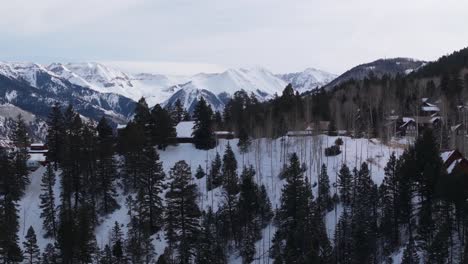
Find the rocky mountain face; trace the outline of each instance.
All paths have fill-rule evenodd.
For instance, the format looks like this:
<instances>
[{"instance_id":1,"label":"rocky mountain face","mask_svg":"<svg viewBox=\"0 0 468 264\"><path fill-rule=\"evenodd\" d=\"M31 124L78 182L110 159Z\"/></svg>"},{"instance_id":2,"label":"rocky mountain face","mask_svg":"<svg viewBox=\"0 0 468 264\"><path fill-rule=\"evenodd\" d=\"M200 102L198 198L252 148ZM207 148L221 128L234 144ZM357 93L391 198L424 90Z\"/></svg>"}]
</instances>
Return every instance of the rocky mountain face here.
<instances>
[{"instance_id":1,"label":"rocky mountain face","mask_svg":"<svg viewBox=\"0 0 468 264\"><path fill-rule=\"evenodd\" d=\"M64 105L72 104L83 117L96 120L105 115L115 123L126 123L133 113L135 101L145 97L149 105L161 104L165 106L172 106L178 99L191 112L201 96L204 97L215 111L222 111L225 105L236 91L242 90L257 97L261 101L267 100L281 94L287 84L291 83L296 90L301 93L323 86L333 79L335 75L311 68L301 72L276 75L266 69L259 67L244 69L229 69L223 72L210 74L201 73L191 76L174 76L148 73L132 74L118 70L100 63L89 62L83 63L53 63L49 65L44 65L33 63L22 63L0 62L0 106L14 107L37 119L33 134L37 134L37 139L44 136L41 126L54 103L58 102ZM0 137L8 138L0 129Z\"/></svg>"},{"instance_id":2,"label":"rocky mountain face","mask_svg":"<svg viewBox=\"0 0 468 264\"><path fill-rule=\"evenodd\" d=\"M335 79L338 75L333 74L320 70L312 68L308 68L301 72L282 74L276 75L287 83L291 83L294 88L300 93L311 91L321 87L329 83Z\"/></svg>"},{"instance_id":3,"label":"rocky mountain face","mask_svg":"<svg viewBox=\"0 0 468 264\"><path fill-rule=\"evenodd\" d=\"M91 89L71 83L67 80L62 78L46 68L40 65L31 63L0 63L0 105L11 105L34 116L39 120L45 120L50 110L50 107L57 102L65 106L71 103L77 111L84 117L90 119L97 120L103 116L107 117L115 123L122 123L127 121L132 114L134 107L134 101L130 99L120 95L112 93L101 93ZM36 131L39 136L41 131Z\"/></svg>"}]
</instances>

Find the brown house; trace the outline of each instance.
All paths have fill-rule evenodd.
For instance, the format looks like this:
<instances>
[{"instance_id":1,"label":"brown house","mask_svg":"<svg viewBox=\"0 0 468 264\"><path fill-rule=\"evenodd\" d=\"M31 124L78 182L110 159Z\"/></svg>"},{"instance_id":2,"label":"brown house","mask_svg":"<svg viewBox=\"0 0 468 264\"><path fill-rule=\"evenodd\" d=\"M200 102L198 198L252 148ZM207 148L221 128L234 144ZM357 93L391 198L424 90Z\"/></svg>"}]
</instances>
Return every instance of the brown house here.
<instances>
[{"instance_id":1,"label":"brown house","mask_svg":"<svg viewBox=\"0 0 468 264\"><path fill-rule=\"evenodd\" d=\"M453 150L451 151L441 152L441 157L444 163L444 166L449 174L456 173L460 173L467 174L468 176L468 160L457 150Z\"/></svg>"}]
</instances>

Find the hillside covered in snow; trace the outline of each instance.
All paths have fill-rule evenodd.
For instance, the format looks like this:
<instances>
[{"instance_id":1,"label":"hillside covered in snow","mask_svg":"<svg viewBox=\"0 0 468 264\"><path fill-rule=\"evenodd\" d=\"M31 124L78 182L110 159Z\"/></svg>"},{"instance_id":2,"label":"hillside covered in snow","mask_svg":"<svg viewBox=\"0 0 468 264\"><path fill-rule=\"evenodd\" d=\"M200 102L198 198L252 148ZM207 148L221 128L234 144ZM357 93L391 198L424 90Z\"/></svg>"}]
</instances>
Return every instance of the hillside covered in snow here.
<instances>
[{"instance_id":1,"label":"hillside covered in snow","mask_svg":"<svg viewBox=\"0 0 468 264\"><path fill-rule=\"evenodd\" d=\"M291 153L297 153L306 170L305 175L313 185L313 191L317 196L317 189L316 184L321 165L325 164L328 168L331 186L335 186L337 174L342 164L347 164L351 169L363 162L368 162L373 180L379 185L382 181L384 173L383 169L391 153L401 154L402 149L389 147L375 140L343 138L342 154L327 158L323 153L326 147L334 144L337 137L321 136L312 137L287 137L275 140L267 139L253 140L249 153L241 154L237 146L237 139L231 140L221 140L216 148L208 151L196 150L192 144L180 144L176 146L169 146L165 151L158 151L166 174L178 160L186 160L190 166L193 177L199 164L203 169L209 167L217 152L223 154L228 143L233 148L238 164L238 170L239 174L242 167L252 165L256 172L255 177L255 182L266 187L273 208L277 208L280 204L281 191L285 180L281 180L279 176L283 167L287 162ZM39 197L41 190L40 182L45 172L45 167L41 167L30 174L31 184L27 187L25 196L21 200L19 204L20 227L18 235L23 242L28 226L33 226L37 233L39 246L42 250L52 240L43 238L44 233L40 216ZM115 221L119 222L125 232L129 221L128 208L125 202L126 196L120 188L117 200L121 208L111 214L102 218L95 232L98 246L102 248L109 243L110 233ZM223 201L221 186L209 192L206 186L206 178L199 179L193 178L193 182L198 186L198 205L206 211L210 206L216 211ZM272 263L267 254L276 227L271 224L262 231L262 238L256 242L256 249L255 258L260 263ZM326 216L326 225L329 237L333 238L335 227L343 208L339 205ZM161 232L153 237L153 243L158 255L162 254L167 244L163 233ZM59 170L56 174L57 180L54 189L57 204L60 200L59 196L61 191L60 178L61 174ZM229 263L242 263L238 252L234 250L229 253ZM336 188L332 188L332 193L337 192Z\"/></svg>"}]
</instances>

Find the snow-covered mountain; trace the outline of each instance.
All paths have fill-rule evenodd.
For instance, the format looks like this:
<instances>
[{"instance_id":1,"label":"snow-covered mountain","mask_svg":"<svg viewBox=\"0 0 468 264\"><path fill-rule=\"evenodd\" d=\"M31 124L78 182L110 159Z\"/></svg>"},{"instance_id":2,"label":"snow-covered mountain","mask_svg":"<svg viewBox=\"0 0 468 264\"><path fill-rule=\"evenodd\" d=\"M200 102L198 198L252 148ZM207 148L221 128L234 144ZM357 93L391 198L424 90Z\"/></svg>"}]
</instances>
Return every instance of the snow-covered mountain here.
<instances>
[{"instance_id":1,"label":"snow-covered mountain","mask_svg":"<svg viewBox=\"0 0 468 264\"><path fill-rule=\"evenodd\" d=\"M65 64L57 63L52 64L46 67L52 72L74 84L89 88L102 93L115 93L129 98L137 102L141 97L145 97L149 105L154 105L163 101L170 97L175 92L170 88L176 85L187 81L187 77L181 76L173 76L157 74L147 74L145 73L133 75L107 66L100 63L90 62L84 63L69 63Z\"/></svg>"},{"instance_id":2,"label":"snow-covered mountain","mask_svg":"<svg viewBox=\"0 0 468 264\"><path fill-rule=\"evenodd\" d=\"M171 105L179 99L190 112L198 100L202 95L215 110L221 111L226 103L236 91L243 90L249 94L254 94L260 100L265 100L271 98L276 94L281 94L287 83L276 76L266 69L257 67L250 69L230 69L221 73L211 74L198 74L190 78L188 82L174 87L175 93L163 104Z\"/></svg>"},{"instance_id":3,"label":"snow-covered mountain","mask_svg":"<svg viewBox=\"0 0 468 264\"><path fill-rule=\"evenodd\" d=\"M12 63L0 62L0 104L4 105L7 104L29 113L43 120L47 117L51 107L56 101L63 105L72 104L76 110L84 117L96 120L105 115L116 123L126 122L133 112L135 102L127 97L113 93L101 93L87 87L75 84L63 78L47 68L41 65L33 63Z\"/></svg>"},{"instance_id":4,"label":"snow-covered mountain","mask_svg":"<svg viewBox=\"0 0 468 264\"><path fill-rule=\"evenodd\" d=\"M294 88L300 93L301 93L313 90L323 86L327 84L333 80L337 77L337 75L320 70L313 68L308 68L301 72L282 74L276 75L287 83L291 83Z\"/></svg>"},{"instance_id":5,"label":"snow-covered mountain","mask_svg":"<svg viewBox=\"0 0 468 264\"><path fill-rule=\"evenodd\" d=\"M47 66L36 63L12 63L0 62L0 78L5 78L3 82L10 82L8 85L4 84L0 89L4 89L4 95L0 94L0 103L10 103L26 110L31 109L32 113L44 117L52 102L73 103L83 115L92 118L100 116L104 114L112 116L116 119L122 121L129 117L133 109L133 102L145 97L150 107L158 103L168 106L173 105L177 100L181 100L186 108L190 111L202 95L215 110L222 111L228 100L238 91L243 90L249 94L253 94L261 101L272 98L276 94L280 94L288 83L292 83L294 88L301 93L325 84L333 79L334 75L318 70L310 68L303 72L277 75L261 67L234 69L229 69L220 73L201 73L191 76L174 76L150 73L130 74L97 62L71 63L53 63ZM40 100L43 105L39 106L31 101ZM30 96L19 96L26 92Z\"/></svg>"}]
</instances>

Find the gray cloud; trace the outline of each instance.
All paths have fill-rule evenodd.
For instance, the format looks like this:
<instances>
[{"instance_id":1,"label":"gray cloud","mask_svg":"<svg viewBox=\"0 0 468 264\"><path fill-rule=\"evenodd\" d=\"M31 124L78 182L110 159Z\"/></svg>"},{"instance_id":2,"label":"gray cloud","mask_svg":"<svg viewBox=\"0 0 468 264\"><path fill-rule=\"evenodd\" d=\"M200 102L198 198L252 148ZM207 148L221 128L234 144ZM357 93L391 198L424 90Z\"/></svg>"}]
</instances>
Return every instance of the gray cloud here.
<instances>
[{"instance_id":1,"label":"gray cloud","mask_svg":"<svg viewBox=\"0 0 468 264\"><path fill-rule=\"evenodd\" d=\"M0 59L19 60L84 60L141 62L162 65L162 62L171 62L207 69L262 65L276 72L298 71L311 66L338 73L358 64L379 58L400 56L431 60L467 45L468 41L467 20L468 2L457 0L395 0L391 1L369 0L293 0L289 1L271 0L201 0L197 1L179 0L122 0L104 1L86 0L82 1L54 0L33 1L19 0L1 4L0 16ZM176 64L172 63L170 67L177 72Z\"/></svg>"}]
</instances>

